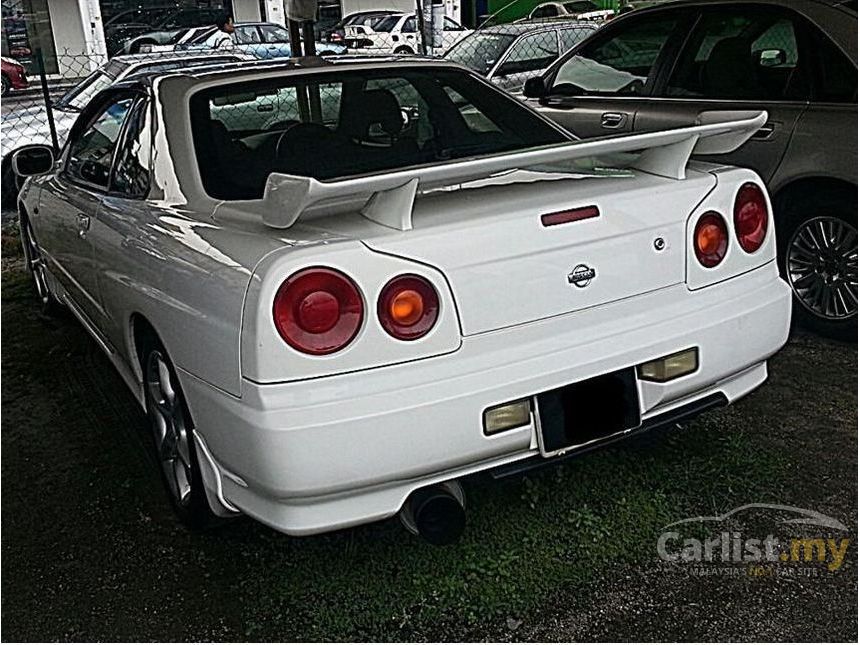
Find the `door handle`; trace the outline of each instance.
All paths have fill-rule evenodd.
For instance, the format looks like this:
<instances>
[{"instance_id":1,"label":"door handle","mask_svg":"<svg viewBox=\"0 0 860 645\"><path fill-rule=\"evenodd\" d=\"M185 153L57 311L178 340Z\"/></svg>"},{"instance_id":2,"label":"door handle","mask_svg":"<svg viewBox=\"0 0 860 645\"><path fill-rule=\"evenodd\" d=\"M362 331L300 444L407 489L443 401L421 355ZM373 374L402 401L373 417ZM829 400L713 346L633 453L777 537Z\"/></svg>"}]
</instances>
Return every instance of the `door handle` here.
<instances>
[{"instance_id":1,"label":"door handle","mask_svg":"<svg viewBox=\"0 0 860 645\"><path fill-rule=\"evenodd\" d=\"M769 122L762 126L757 132L753 134L751 138L755 140L769 140L775 131L775 123Z\"/></svg>"},{"instance_id":2,"label":"door handle","mask_svg":"<svg viewBox=\"0 0 860 645\"><path fill-rule=\"evenodd\" d=\"M627 114L619 112L607 112L602 114L601 121L601 127L608 129L617 129L623 126L627 120Z\"/></svg>"},{"instance_id":3,"label":"door handle","mask_svg":"<svg viewBox=\"0 0 860 645\"><path fill-rule=\"evenodd\" d=\"M78 228L78 233L80 238L85 238L90 227L91 222L91 218L83 213L79 213L77 216Z\"/></svg>"}]
</instances>

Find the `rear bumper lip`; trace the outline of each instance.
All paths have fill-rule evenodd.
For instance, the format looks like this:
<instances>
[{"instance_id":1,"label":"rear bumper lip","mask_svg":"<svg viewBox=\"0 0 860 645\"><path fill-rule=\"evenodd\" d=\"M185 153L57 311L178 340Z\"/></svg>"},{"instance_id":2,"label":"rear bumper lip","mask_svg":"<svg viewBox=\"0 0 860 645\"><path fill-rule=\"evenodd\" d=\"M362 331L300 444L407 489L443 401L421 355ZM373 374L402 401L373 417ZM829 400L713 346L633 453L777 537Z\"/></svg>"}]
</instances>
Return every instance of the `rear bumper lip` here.
<instances>
[{"instance_id":1,"label":"rear bumper lip","mask_svg":"<svg viewBox=\"0 0 860 645\"><path fill-rule=\"evenodd\" d=\"M276 529L292 534L309 534L381 519L395 514L412 489L517 462L539 463L534 424L487 437L482 433L482 413L487 407L519 399L600 374L635 365L694 345L700 348L700 369L695 373L664 384L638 382L644 430L673 421L673 413L694 413L719 395L730 403L756 388L766 379L766 361L788 338L791 296L788 286L779 279L773 262L742 277L691 293L683 285L576 314L464 339L462 348L454 354L355 373L273 385L243 382L243 398L234 398L180 369L179 374L194 420L217 465L227 502Z\"/></svg>"}]
</instances>

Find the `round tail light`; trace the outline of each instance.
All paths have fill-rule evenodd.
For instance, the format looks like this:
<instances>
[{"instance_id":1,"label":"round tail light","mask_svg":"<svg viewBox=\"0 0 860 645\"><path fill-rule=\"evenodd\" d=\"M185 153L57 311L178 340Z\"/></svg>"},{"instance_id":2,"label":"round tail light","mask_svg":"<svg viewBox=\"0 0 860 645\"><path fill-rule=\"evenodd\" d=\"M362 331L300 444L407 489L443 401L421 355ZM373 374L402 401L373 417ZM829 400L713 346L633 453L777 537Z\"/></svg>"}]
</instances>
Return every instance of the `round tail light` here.
<instances>
[{"instance_id":1,"label":"round tail light","mask_svg":"<svg viewBox=\"0 0 860 645\"><path fill-rule=\"evenodd\" d=\"M741 247L748 253L752 253L758 250L764 242L766 236L768 223L768 212L766 198L760 187L753 183L745 183L740 189L736 197L734 208L734 221L735 233Z\"/></svg>"},{"instance_id":2,"label":"round tail light","mask_svg":"<svg viewBox=\"0 0 860 645\"><path fill-rule=\"evenodd\" d=\"M706 213L701 216L695 226L693 243L696 256L701 265L707 268L715 267L722 261L726 254L728 246L728 232L724 219L717 213L712 211Z\"/></svg>"},{"instance_id":3,"label":"round tail light","mask_svg":"<svg viewBox=\"0 0 860 645\"><path fill-rule=\"evenodd\" d=\"M394 278L388 282L381 292L378 303L378 316L383 327L391 336L403 340L414 340L427 334L433 327L438 319L439 307L438 294L432 285L424 278L414 275L403 275Z\"/></svg>"},{"instance_id":4,"label":"round tail light","mask_svg":"<svg viewBox=\"0 0 860 645\"><path fill-rule=\"evenodd\" d=\"M361 296L355 284L345 275L332 269L317 267L299 271L285 280L279 288L274 300L273 313L275 325L282 339L292 347L304 353L319 355L329 354L338 351L350 343L359 330L363 317L363 305Z\"/></svg>"}]
</instances>

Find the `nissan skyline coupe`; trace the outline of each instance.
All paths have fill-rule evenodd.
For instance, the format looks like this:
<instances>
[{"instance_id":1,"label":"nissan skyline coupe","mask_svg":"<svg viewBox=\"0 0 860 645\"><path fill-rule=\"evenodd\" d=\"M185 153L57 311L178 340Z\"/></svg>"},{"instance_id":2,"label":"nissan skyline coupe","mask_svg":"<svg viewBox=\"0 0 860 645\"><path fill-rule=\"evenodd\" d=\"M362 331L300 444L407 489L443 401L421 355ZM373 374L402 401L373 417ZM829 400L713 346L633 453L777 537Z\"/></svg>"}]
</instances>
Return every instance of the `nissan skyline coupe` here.
<instances>
[{"instance_id":1,"label":"nissan skyline coupe","mask_svg":"<svg viewBox=\"0 0 860 645\"><path fill-rule=\"evenodd\" d=\"M159 72L109 87L84 107L57 159L46 145L16 151L13 168L26 178L17 203L26 259L43 309L68 308L107 355L147 414L168 497L182 520L199 528L242 513L290 535L308 535L401 515L405 526L435 545L455 541L466 524L462 479L477 472L503 477L553 463L737 400L766 382L768 359L788 340L791 292L778 275L771 203L761 178L750 170L690 160L692 154L729 154L761 128L768 116L759 111L705 113L693 127L581 141L465 67L439 60L345 56Z\"/></svg>"}]
</instances>

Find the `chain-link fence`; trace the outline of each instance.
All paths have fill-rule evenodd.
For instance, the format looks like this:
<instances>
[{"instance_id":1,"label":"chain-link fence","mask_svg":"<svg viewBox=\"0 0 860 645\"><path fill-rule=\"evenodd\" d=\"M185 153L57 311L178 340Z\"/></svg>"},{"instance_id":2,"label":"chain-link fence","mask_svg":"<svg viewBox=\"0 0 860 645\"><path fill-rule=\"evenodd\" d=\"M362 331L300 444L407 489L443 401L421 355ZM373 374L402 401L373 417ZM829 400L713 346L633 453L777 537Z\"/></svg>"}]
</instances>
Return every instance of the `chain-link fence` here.
<instances>
[{"instance_id":1,"label":"chain-link fence","mask_svg":"<svg viewBox=\"0 0 860 645\"><path fill-rule=\"evenodd\" d=\"M51 52L48 66L37 49L29 77L22 71L16 85L5 84L2 106L2 165L3 200L7 205L15 194L15 180L11 165L11 153L25 145L40 144L61 147L80 112L98 92L114 83L143 75L202 65L214 65L291 56L289 32L282 28L263 31L262 27L249 28L239 25L233 37L233 46L215 49L203 43L189 42L146 47L146 52L108 57L68 51ZM519 93L526 78L540 73L561 55L599 27L599 21L562 18L518 21L505 24L489 24L477 30L467 29L440 11L426 13L380 13L371 19L344 26L339 36L323 33L316 45L316 53L325 57L347 54L388 56L413 54L448 58L479 73L504 90ZM293 98L292 108L287 109L284 96L279 98L279 119L305 121L324 114L332 108L314 94L302 99L298 95Z\"/></svg>"}]
</instances>

